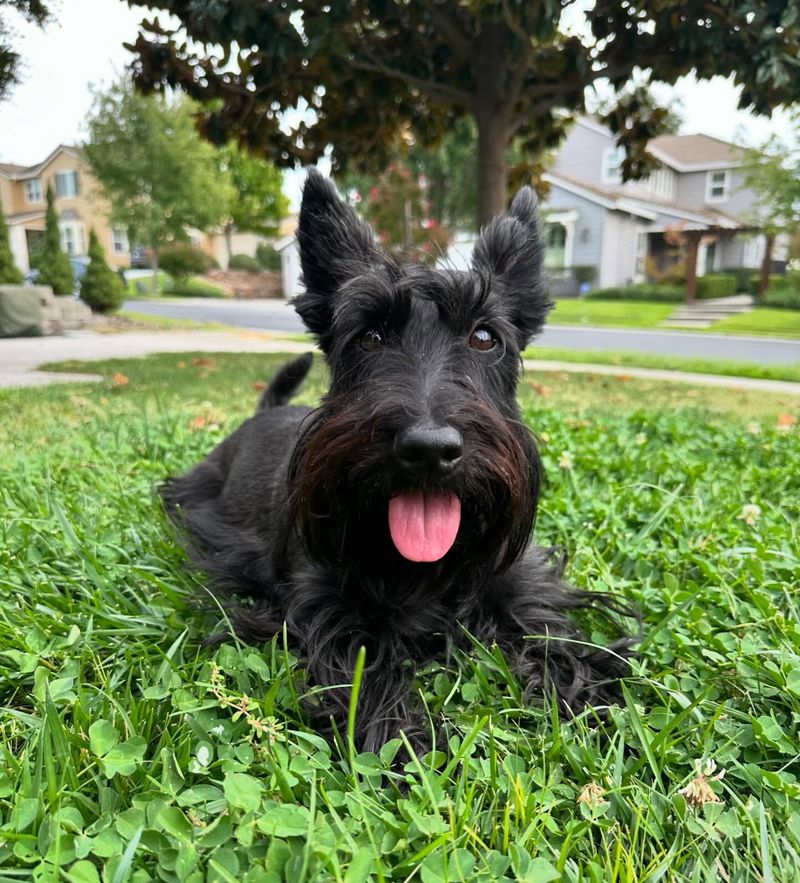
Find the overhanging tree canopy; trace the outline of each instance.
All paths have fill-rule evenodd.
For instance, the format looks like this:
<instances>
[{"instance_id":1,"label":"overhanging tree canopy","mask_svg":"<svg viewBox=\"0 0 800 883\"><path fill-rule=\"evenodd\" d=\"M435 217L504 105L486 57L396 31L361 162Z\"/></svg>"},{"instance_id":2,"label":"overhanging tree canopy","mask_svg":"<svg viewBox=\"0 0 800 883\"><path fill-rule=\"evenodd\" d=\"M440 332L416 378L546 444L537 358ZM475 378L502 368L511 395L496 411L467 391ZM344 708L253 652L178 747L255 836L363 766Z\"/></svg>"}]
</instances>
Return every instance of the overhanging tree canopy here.
<instances>
[{"instance_id":1,"label":"overhanging tree canopy","mask_svg":"<svg viewBox=\"0 0 800 883\"><path fill-rule=\"evenodd\" d=\"M4 8L14 10L22 16L25 20L42 26L49 20L50 16L48 5L40 0L0 0L0 102L7 97L12 87L19 82L20 55L12 46L12 40L14 36L13 23L10 17L4 14Z\"/></svg>"},{"instance_id":2,"label":"overhanging tree canopy","mask_svg":"<svg viewBox=\"0 0 800 883\"><path fill-rule=\"evenodd\" d=\"M599 0L583 16L574 0L357 0L348 3L322 0L150 0L144 5L169 12L181 23L177 28L146 20L133 47L135 80L146 90L177 86L201 102L212 102L199 121L204 134L219 144L234 136L248 147L282 165L314 161L333 143L335 165L368 172L382 165L400 135L410 129L419 143L434 144L457 118L471 114L478 126L479 221L505 209L508 173L505 152L515 136L532 159L558 144L571 117L585 110L585 88L607 77L618 98L604 116L627 153L622 169L625 178L639 177L649 170L646 142L658 133L665 114L646 89L650 79L670 83L695 69L699 78L731 74L742 89L740 105L765 113L800 96L800 21L795 0ZM300 121L289 133L282 126L287 111L307 103L316 119Z\"/></svg>"}]
</instances>

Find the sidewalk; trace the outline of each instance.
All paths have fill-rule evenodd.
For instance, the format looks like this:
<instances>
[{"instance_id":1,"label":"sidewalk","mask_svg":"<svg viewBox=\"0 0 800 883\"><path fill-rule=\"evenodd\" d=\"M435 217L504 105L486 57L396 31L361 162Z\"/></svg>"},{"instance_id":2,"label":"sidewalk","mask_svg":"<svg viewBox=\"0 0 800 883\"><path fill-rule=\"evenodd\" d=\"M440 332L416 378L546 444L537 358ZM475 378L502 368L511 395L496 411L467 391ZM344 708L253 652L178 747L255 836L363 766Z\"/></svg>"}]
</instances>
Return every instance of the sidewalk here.
<instances>
[{"instance_id":1,"label":"sidewalk","mask_svg":"<svg viewBox=\"0 0 800 883\"><path fill-rule=\"evenodd\" d=\"M79 332L57 337L0 340L0 388L14 388L44 385L55 382L83 382L101 380L99 375L36 371L41 364L71 360L101 360L119 358L140 357L159 352L231 352L298 353L314 349L313 344L282 339L272 333L234 331L127 332L118 334L100 334L93 332ZM800 383L655 369L537 360L525 360L525 370L537 371L583 373L633 377L735 389L742 389L800 396Z\"/></svg>"}]
</instances>

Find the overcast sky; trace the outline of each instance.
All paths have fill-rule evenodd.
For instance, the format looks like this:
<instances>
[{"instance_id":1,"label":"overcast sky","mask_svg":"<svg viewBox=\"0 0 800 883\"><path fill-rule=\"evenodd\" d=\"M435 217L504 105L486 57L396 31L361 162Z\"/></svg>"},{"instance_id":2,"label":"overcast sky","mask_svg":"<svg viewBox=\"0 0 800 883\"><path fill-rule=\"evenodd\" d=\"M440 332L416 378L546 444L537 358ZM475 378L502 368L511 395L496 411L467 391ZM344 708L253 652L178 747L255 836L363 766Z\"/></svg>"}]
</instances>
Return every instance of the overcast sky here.
<instances>
[{"instance_id":1,"label":"overcast sky","mask_svg":"<svg viewBox=\"0 0 800 883\"><path fill-rule=\"evenodd\" d=\"M10 99L0 104L0 161L34 164L44 158L58 143L79 143L84 137L83 121L91 104L90 85L106 85L125 69L129 56L121 43L135 40L138 22L147 11L114 0L63 0L55 6L58 20L42 31L21 21L14 22L14 14L4 10L4 15L17 25L19 48L24 60L23 83L13 91ZM756 144L774 131L785 135L789 131L786 116L778 112L771 120L737 111L737 90L723 78L701 83L685 77L675 89L682 103L683 133L701 132L728 140L742 139ZM296 202L298 180L294 174L286 187L292 202Z\"/></svg>"}]
</instances>

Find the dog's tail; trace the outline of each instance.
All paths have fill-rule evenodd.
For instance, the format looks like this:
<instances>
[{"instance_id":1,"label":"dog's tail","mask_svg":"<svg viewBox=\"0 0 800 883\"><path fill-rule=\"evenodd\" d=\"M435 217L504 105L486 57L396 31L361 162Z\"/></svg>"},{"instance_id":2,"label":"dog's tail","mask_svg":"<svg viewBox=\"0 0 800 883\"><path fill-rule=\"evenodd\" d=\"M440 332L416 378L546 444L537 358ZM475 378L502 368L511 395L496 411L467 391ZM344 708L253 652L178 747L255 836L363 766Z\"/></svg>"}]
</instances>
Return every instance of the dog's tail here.
<instances>
[{"instance_id":1,"label":"dog's tail","mask_svg":"<svg viewBox=\"0 0 800 883\"><path fill-rule=\"evenodd\" d=\"M264 392L259 402L258 411L286 405L296 392L312 366L313 354L309 352L302 355L281 367Z\"/></svg>"}]
</instances>

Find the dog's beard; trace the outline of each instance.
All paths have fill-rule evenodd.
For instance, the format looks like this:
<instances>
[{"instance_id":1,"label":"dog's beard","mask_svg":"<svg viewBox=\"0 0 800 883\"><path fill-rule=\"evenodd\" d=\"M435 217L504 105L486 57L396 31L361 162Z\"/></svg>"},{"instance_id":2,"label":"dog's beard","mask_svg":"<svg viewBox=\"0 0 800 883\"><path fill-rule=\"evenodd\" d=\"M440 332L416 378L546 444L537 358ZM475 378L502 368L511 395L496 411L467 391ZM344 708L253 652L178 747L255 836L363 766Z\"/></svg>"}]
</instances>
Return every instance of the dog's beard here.
<instances>
[{"instance_id":1,"label":"dog's beard","mask_svg":"<svg viewBox=\"0 0 800 883\"><path fill-rule=\"evenodd\" d=\"M480 566L499 573L519 558L529 541L536 510L540 476L539 460L532 438L523 424L505 417L489 406L471 401L469 413L448 418L464 437L464 455L460 468L443 480L410 482L399 475L393 455L393 441L403 413L329 398L311 419L297 447L290 470L290 486L294 523L309 558L339 566L351 564L364 571L403 566L434 566L438 571Z\"/></svg>"}]
</instances>

